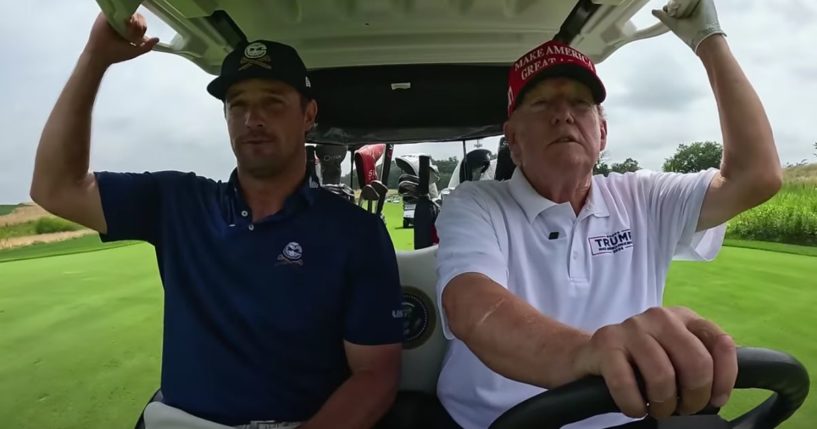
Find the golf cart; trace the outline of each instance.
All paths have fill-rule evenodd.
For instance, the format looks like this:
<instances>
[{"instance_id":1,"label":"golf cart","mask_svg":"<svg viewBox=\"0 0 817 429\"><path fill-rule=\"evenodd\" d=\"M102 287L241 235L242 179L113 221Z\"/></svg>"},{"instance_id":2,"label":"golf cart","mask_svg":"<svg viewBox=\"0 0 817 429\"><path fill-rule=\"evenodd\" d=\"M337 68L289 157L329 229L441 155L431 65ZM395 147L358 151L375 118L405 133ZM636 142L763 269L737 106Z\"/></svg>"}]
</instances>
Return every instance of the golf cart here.
<instances>
[{"instance_id":1,"label":"golf cart","mask_svg":"<svg viewBox=\"0 0 817 429\"><path fill-rule=\"evenodd\" d=\"M149 0L143 5L178 32L169 43L157 45L156 50L184 57L208 73L217 74L223 57L243 40L272 39L294 46L305 60L320 108L316 126L307 138L310 144L349 148L372 144L405 144L423 142L458 142L500 135L506 115L508 66L522 53L546 40L555 38L573 45L599 63L625 44L667 32L661 23L639 31L629 20L648 0L499 1L495 0L412 1L328 0L275 2L211 0ZM442 331L435 290L435 255L433 223L436 210L430 191L430 159L418 155L418 198L414 212L415 250L397 253L406 314L402 377L398 399L382 425L392 428L429 428L425 418L436 404L436 381L446 346ZM810 384L805 369L793 358L781 352L761 349L740 349L738 388L760 388L775 391L773 396L743 416L727 423L712 410L700 416L676 417L660 424L666 428L773 428L792 415L804 401ZM492 424L497 429L536 427L553 428L617 409L601 379L592 377L540 394L513 407ZM121 25L142 2L138 0L97 0L113 26L121 31ZM495 170L512 171L513 166L499 158Z\"/></svg>"}]
</instances>

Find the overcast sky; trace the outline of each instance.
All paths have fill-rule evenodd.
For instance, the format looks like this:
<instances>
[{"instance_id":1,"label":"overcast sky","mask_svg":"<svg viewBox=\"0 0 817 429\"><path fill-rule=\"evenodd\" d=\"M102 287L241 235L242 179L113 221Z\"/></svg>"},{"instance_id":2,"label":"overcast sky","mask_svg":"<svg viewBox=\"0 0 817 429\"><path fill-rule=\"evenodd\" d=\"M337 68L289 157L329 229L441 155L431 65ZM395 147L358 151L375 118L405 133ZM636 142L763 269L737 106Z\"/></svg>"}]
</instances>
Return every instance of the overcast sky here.
<instances>
[{"instance_id":1,"label":"overcast sky","mask_svg":"<svg viewBox=\"0 0 817 429\"><path fill-rule=\"evenodd\" d=\"M186 60L162 53L150 53L136 60L115 66L106 75L95 107L91 167L98 170L139 171L171 169L191 171L214 178L226 178L235 164L229 146L220 103L207 94L204 87L213 78ZM4 21L0 29L0 91L3 103L0 109L0 204L27 201L36 145L44 123L87 38L90 27L99 9L93 0L28 0L3 2ZM644 167L658 170L679 144L700 140L721 141L717 112L706 75L697 57L670 32L659 37L625 46L597 67L608 90L609 155L612 162L634 157ZM804 159L814 160L812 145L817 135L811 128L817 121L817 57L813 41L817 40L817 4L804 0L717 0L721 24L727 33L730 46L761 97L772 124L783 163L794 163ZM396 153L425 151L436 157L461 156L461 146L456 143L397 147ZM152 18L149 33L169 41L172 32ZM656 22L645 8L635 19L643 27ZM485 147L495 151L497 139L484 139ZM652 1L650 6L660 6L664 2Z\"/></svg>"}]
</instances>

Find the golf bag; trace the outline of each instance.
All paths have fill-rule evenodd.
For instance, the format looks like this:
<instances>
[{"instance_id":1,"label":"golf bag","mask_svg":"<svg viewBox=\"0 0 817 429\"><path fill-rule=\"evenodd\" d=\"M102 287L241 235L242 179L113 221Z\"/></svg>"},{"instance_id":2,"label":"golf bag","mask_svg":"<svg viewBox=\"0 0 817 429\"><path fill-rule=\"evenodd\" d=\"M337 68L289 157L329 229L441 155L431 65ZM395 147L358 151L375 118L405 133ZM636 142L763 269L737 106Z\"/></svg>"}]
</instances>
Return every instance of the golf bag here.
<instances>
[{"instance_id":1,"label":"golf bag","mask_svg":"<svg viewBox=\"0 0 817 429\"><path fill-rule=\"evenodd\" d=\"M365 145L354 153L354 164L357 175L359 187L361 191L359 204L362 205L363 201L367 201L367 211L381 215L388 190L387 186L379 179L377 169L378 165L382 165L383 175L388 175L393 151L393 145L381 144ZM375 203L374 210L371 203Z\"/></svg>"},{"instance_id":2,"label":"golf bag","mask_svg":"<svg viewBox=\"0 0 817 429\"><path fill-rule=\"evenodd\" d=\"M380 195L377 205L376 213L379 215L382 213L388 192L388 183L394 147L394 144L386 144L385 148L385 152L383 157L380 177L380 181L373 182L373 185ZM385 216L384 218L383 217L385 223Z\"/></svg>"},{"instance_id":3,"label":"golf bag","mask_svg":"<svg viewBox=\"0 0 817 429\"><path fill-rule=\"evenodd\" d=\"M306 151L306 168L307 174L310 180L319 185L321 183L318 177L317 172L317 159L315 153L315 146L307 145L305 149Z\"/></svg>"},{"instance_id":4,"label":"golf bag","mask_svg":"<svg viewBox=\"0 0 817 429\"><path fill-rule=\"evenodd\" d=\"M438 204L431 199L429 194L430 164L430 157L422 154L419 158L419 182L417 200L414 216L414 249L420 249L429 247L439 242L436 232L435 222L440 209Z\"/></svg>"},{"instance_id":5,"label":"golf bag","mask_svg":"<svg viewBox=\"0 0 817 429\"><path fill-rule=\"evenodd\" d=\"M489 150L480 148L469 151L455 168L447 186L449 192L460 184L467 181L494 180L497 166L497 161L491 159L492 154Z\"/></svg>"},{"instance_id":6,"label":"golf bag","mask_svg":"<svg viewBox=\"0 0 817 429\"><path fill-rule=\"evenodd\" d=\"M407 174L416 177L418 185L421 178L420 173L420 158L423 156L429 157L429 169L426 174L426 178L428 181L428 194L432 201L439 199L439 193L436 184L440 176L437 167L430 161L430 157L423 155L407 154L396 158L395 162L400 169L405 173L398 183L403 181L403 177Z\"/></svg>"},{"instance_id":7,"label":"golf bag","mask_svg":"<svg viewBox=\"0 0 817 429\"><path fill-rule=\"evenodd\" d=\"M491 165L491 154L489 150L485 149L476 149L467 153L460 165L459 178L460 183L467 181L479 181L489 168Z\"/></svg>"},{"instance_id":8,"label":"golf bag","mask_svg":"<svg viewBox=\"0 0 817 429\"><path fill-rule=\"evenodd\" d=\"M355 202L355 194L349 186L340 183L340 164L346 156L346 147L332 145L320 144L313 147L307 146L306 158L308 172L310 169L310 164L309 160L313 160L310 175L320 179L320 183L322 188L353 203ZM312 151L313 156L310 156L310 148Z\"/></svg>"},{"instance_id":9,"label":"golf bag","mask_svg":"<svg viewBox=\"0 0 817 429\"><path fill-rule=\"evenodd\" d=\"M499 181L508 180L511 178L515 169L515 166L511 157L510 149L504 137L500 139L497 158L496 168L494 178Z\"/></svg>"}]
</instances>

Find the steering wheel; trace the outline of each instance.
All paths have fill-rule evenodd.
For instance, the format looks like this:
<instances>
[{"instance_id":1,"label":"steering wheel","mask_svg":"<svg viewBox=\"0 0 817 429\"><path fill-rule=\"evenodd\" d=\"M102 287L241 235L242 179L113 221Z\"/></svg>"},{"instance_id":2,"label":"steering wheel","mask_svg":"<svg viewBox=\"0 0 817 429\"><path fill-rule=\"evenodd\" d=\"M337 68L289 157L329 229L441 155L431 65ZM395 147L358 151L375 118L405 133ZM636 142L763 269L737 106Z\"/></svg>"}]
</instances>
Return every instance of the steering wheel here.
<instances>
[{"instance_id":1,"label":"steering wheel","mask_svg":"<svg viewBox=\"0 0 817 429\"><path fill-rule=\"evenodd\" d=\"M657 422L658 428L733 429L761 429L774 428L789 417L802 405L809 391L809 377L805 368L793 356L777 351L758 348L737 348L738 374L735 389L759 388L775 392L767 400L743 415L731 421L726 421L717 415L718 409L709 409L698 415L682 417L676 416ZM527 428L554 429L604 413L620 412L607 389L603 377L593 376L544 392L518 404L503 414L491 425L489 429L522 429ZM652 427L656 427L656 421L649 418L644 420L645 426L651 420Z\"/></svg>"}]
</instances>

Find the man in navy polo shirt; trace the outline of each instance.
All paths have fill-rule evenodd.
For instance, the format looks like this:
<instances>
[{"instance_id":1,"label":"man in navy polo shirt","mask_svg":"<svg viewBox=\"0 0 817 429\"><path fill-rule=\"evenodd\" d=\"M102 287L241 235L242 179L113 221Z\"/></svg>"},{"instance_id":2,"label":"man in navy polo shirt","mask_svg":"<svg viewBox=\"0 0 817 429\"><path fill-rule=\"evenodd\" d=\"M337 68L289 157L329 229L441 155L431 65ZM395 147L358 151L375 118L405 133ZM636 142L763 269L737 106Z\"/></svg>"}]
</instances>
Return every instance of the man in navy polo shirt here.
<instances>
[{"instance_id":1,"label":"man in navy polo shirt","mask_svg":"<svg viewBox=\"0 0 817 429\"><path fill-rule=\"evenodd\" d=\"M394 250L382 221L321 188L306 176L305 135L313 125L317 111L304 65L293 48L264 40L242 45L225 58L220 75L206 88L222 102L237 167L226 184L182 172L130 173L88 172L92 105L107 67L149 52L159 39L145 37L146 23L138 13L129 19L127 40L119 36L101 15L97 18L86 46L43 131L38 150L31 192L32 198L50 212L98 230L104 240L139 239L154 244L165 292L164 345L161 387L164 399L147 407L145 418L148 427L209 427L210 422L236 427L260 421L284 422L276 427L324 428L370 427L387 411L398 386L402 334L400 287Z\"/></svg>"}]
</instances>

